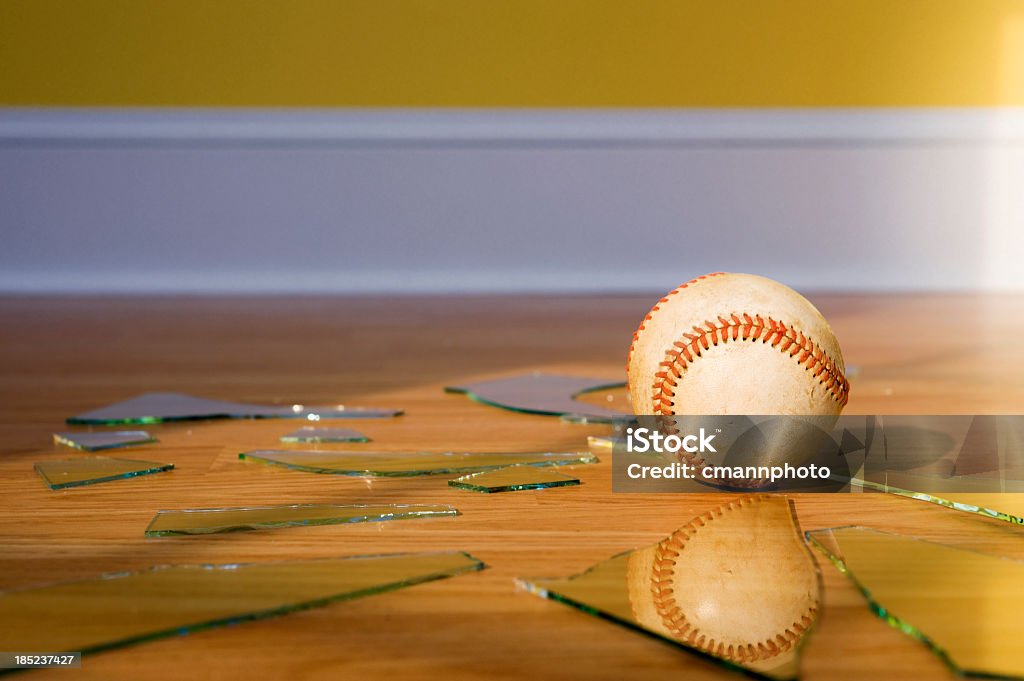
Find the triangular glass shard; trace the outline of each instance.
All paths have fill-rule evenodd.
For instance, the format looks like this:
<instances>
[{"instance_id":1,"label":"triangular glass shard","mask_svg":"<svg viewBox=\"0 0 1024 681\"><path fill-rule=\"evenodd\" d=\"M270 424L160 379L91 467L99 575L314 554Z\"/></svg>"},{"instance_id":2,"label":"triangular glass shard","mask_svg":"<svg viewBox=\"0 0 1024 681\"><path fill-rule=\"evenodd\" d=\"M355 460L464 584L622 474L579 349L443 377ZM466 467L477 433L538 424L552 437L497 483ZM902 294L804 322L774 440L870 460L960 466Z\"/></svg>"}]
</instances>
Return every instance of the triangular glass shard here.
<instances>
[{"instance_id":1,"label":"triangular glass shard","mask_svg":"<svg viewBox=\"0 0 1024 681\"><path fill-rule=\"evenodd\" d=\"M295 451L283 450L257 450L238 454L240 459L272 464L312 473L373 477L398 477L443 474L464 474L520 464L535 466L554 466L593 463L598 461L597 457L587 452L566 453L534 452L491 453L463 452L430 453L422 452L358 452Z\"/></svg>"},{"instance_id":2,"label":"triangular glass shard","mask_svg":"<svg viewBox=\"0 0 1024 681\"><path fill-rule=\"evenodd\" d=\"M579 479L561 474L548 467L539 467L527 465L516 465L499 469L466 475L448 481L449 486L469 490L488 493L528 490L580 485Z\"/></svg>"},{"instance_id":3,"label":"triangular glass shard","mask_svg":"<svg viewBox=\"0 0 1024 681\"><path fill-rule=\"evenodd\" d=\"M102 457L85 457L77 459L39 462L33 466L36 471L53 490L71 487L88 485L173 470L174 465L138 460Z\"/></svg>"},{"instance_id":4,"label":"triangular glass shard","mask_svg":"<svg viewBox=\"0 0 1024 681\"><path fill-rule=\"evenodd\" d=\"M170 510L159 511L145 531L145 536L201 535L226 532L299 526L388 521L406 519L449 516L455 516L459 513L454 507L445 505L416 505L394 504L368 505L299 504L295 505L264 506L232 508Z\"/></svg>"},{"instance_id":5,"label":"triangular glass shard","mask_svg":"<svg viewBox=\"0 0 1024 681\"><path fill-rule=\"evenodd\" d=\"M668 641L724 665L760 677L781 680L797 678L799 670L799 650L815 622L821 601L820 577L787 499L781 496L744 496L697 518L656 545L622 554L596 565L585 572L568 578L520 580L532 593L573 606L585 612Z\"/></svg>"},{"instance_id":6,"label":"triangular glass shard","mask_svg":"<svg viewBox=\"0 0 1024 681\"><path fill-rule=\"evenodd\" d=\"M281 615L338 601L356 598L483 569L484 564L467 553L466 552L414 553L245 564L161 566L138 572L108 574L92 579L0 594L0 639L5 647L21 651L70 651L93 652L202 629Z\"/></svg>"},{"instance_id":7,"label":"triangular glass shard","mask_svg":"<svg viewBox=\"0 0 1024 681\"><path fill-rule=\"evenodd\" d=\"M317 427L303 427L280 437L281 442L294 443L318 443L341 442L369 442L370 438L357 430L345 428Z\"/></svg>"},{"instance_id":8,"label":"triangular glass shard","mask_svg":"<svg viewBox=\"0 0 1024 681\"><path fill-rule=\"evenodd\" d=\"M87 451L97 451L107 449L125 447L156 442L157 440L145 431L135 430L133 431L84 432L66 432L54 433L53 437L56 443Z\"/></svg>"},{"instance_id":9,"label":"triangular glass shard","mask_svg":"<svg viewBox=\"0 0 1024 681\"><path fill-rule=\"evenodd\" d=\"M954 474L959 476L996 471L1000 469L999 443L1000 416L974 416L954 465Z\"/></svg>"},{"instance_id":10,"label":"triangular glass shard","mask_svg":"<svg viewBox=\"0 0 1024 681\"><path fill-rule=\"evenodd\" d=\"M524 413L560 416L573 416L575 420L591 422L614 422L631 419L633 415L574 400L575 396L588 392L621 387L623 382L604 379L548 374L538 372L507 378L446 387L445 392L466 394L472 400L492 406Z\"/></svg>"},{"instance_id":11,"label":"triangular glass shard","mask_svg":"<svg viewBox=\"0 0 1024 681\"><path fill-rule=\"evenodd\" d=\"M865 449L865 443L862 442L847 429L843 428L842 432L838 454L840 456L847 456L851 454Z\"/></svg>"},{"instance_id":12,"label":"triangular glass shard","mask_svg":"<svg viewBox=\"0 0 1024 681\"><path fill-rule=\"evenodd\" d=\"M892 626L925 644L959 674L992 678L1024 678L1024 648L1021 644L1020 614L1024 609L1024 563L1000 557L861 527L846 527L808 532L809 540L852 580L867 600L872 611Z\"/></svg>"},{"instance_id":13,"label":"triangular glass shard","mask_svg":"<svg viewBox=\"0 0 1024 681\"><path fill-rule=\"evenodd\" d=\"M184 420L251 418L302 418L310 420L352 418L380 418L401 415L400 410L351 407L340 405L325 406L287 405L258 405L206 399L178 393L147 393L128 400L68 418L67 422L71 424L97 424L154 423Z\"/></svg>"}]
</instances>

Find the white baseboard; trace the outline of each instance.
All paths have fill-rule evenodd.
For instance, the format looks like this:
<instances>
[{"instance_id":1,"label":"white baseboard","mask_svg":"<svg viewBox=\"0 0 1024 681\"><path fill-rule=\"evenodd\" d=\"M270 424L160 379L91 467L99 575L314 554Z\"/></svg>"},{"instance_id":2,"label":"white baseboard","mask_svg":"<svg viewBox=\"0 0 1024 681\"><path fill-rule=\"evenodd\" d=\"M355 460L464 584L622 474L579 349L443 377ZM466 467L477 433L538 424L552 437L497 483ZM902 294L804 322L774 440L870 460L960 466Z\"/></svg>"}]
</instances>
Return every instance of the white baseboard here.
<instances>
[{"instance_id":1,"label":"white baseboard","mask_svg":"<svg viewBox=\"0 0 1024 681\"><path fill-rule=\"evenodd\" d=\"M264 109L64 109L0 108L0 144L67 143L149 143L322 144L504 144L670 144L682 142L734 143L797 143L1024 142L1024 108L826 109L574 110L360 109L354 110Z\"/></svg>"},{"instance_id":2,"label":"white baseboard","mask_svg":"<svg viewBox=\"0 0 1024 681\"><path fill-rule=\"evenodd\" d=\"M336 111L62 110L0 109L0 292L283 292L395 293L660 290L708 270L758 272L810 290L1024 290L1024 109L881 110L501 111Z\"/></svg>"}]
</instances>

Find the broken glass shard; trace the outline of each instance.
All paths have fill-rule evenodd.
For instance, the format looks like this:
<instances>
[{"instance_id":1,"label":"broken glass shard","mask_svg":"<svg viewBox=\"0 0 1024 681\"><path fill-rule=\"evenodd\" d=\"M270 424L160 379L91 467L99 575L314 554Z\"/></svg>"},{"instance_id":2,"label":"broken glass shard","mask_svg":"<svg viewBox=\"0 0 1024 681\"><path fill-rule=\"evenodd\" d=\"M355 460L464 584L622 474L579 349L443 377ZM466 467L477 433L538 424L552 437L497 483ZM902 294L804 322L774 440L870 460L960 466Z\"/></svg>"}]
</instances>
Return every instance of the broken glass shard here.
<instances>
[{"instance_id":1,"label":"broken glass shard","mask_svg":"<svg viewBox=\"0 0 1024 681\"><path fill-rule=\"evenodd\" d=\"M582 377L547 374L538 372L507 378L446 387L445 392L466 394L472 400L492 406L519 412L542 415L571 416L572 420L588 422L615 422L634 418L631 414L576 400L575 397L584 393L621 387L623 382Z\"/></svg>"},{"instance_id":2,"label":"broken glass shard","mask_svg":"<svg viewBox=\"0 0 1024 681\"><path fill-rule=\"evenodd\" d=\"M353 429L322 427L303 427L280 437L281 442L296 443L348 442L369 442L370 438L360 432Z\"/></svg>"},{"instance_id":3,"label":"broken glass shard","mask_svg":"<svg viewBox=\"0 0 1024 681\"><path fill-rule=\"evenodd\" d=\"M809 540L836 565L859 589L873 612L892 626L925 644L955 671L965 675L1007 678L1024 678L1024 651L1020 637L1020 614L1024 607L1024 563L996 556L862 527L845 527L808 532Z\"/></svg>"},{"instance_id":4,"label":"broken glass shard","mask_svg":"<svg viewBox=\"0 0 1024 681\"><path fill-rule=\"evenodd\" d=\"M576 464L597 463L597 457L587 452L565 453L534 452L496 453L461 452L431 453L359 452L292 451L286 450L256 450L239 454L240 459L272 464L307 472L350 476L391 477L444 474L464 474L520 464L535 466L555 466Z\"/></svg>"},{"instance_id":5,"label":"broken glass shard","mask_svg":"<svg viewBox=\"0 0 1024 681\"><path fill-rule=\"evenodd\" d=\"M302 418L311 420L351 418L377 418L399 416L400 410L365 408L340 405L325 406L287 405L259 405L213 400L177 393L148 393L106 407L67 418L69 424L97 424L154 423L182 420L250 418Z\"/></svg>"},{"instance_id":6,"label":"broken glass shard","mask_svg":"<svg viewBox=\"0 0 1024 681\"><path fill-rule=\"evenodd\" d=\"M997 471L1000 467L999 449L1001 444L999 435L1000 427L1005 419L995 416L975 416L966 434L961 447L960 453L955 462L953 472L958 476Z\"/></svg>"},{"instance_id":7,"label":"broken glass shard","mask_svg":"<svg viewBox=\"0 0 1024 681\"><path fill-rule=\"evenodd\" d=\"M579 402L600 407L627 414L634 413L630 394L624 383L621 387L610 389L601 389L594 391L585 391L574 395L574 399Z\"/></svg>"},{"instance_id":8,"label":"broken glass shard","mask_svg":"<svg viewBox=\"0 0 1024 681\"><path fill-rule=\"evenodd\" d=\"M580 485L579 479L561 474L548 467L539 467L527 465L516 465L494 470L471 474L450 480L448 484L453 487L488 493L539 489L556 487Z\"/></svg>"},{"instance_id":9,"label":"broken glass shard","mask_svg":"<svg viewBox=\"0 0 1024 681\"><path fill-rule=\"evenodd\" d=\"M237 531L312 525L324 525L365 522L377 522L395 520L459 515L454 507L443 505L406 505L400 504L366 505L298 504L286 505L233 508L167 510L159 511L145 531L146 536L198 535Z\"/></svg>"},{"instance_id":10,"label":"broken glass shard","mask_svg":"<svg viewBox=\"0 0 1024 681\"><path fill-rule=\"evenodd\" d=\"M135 431L84 432L66 432L54 433L53 437L56 443L87 451L94 451L152 443L158 441L145 431L137 430Z\"/></svg>"},{"instance_id":11,"label":"broken glass shard","mask_svg":"<svg viewBox=\"0 0 1024 681\"><path fill-rule=\"evenodd\" d=\"M1002 493L951 493L940 495L927 495L916 493L912 498L928 501L957 510L977 514L1020 525L1024 525L1024 494Z\"/></svg>"},{"instance_id":12,"label":"broken glass shard","mask_svg":"<svg viewBox=\"0 0 1024 681\"><path fill-rule=\"evenodd\" d=\"M294 611L374 594L483 569L483 563L463 551L365 556L244 564L160 566L137 572L106 574L98 578L0 594L0 641L12 650L33 651L49 650L93 652L202 629L287 614Z\"/></svg>"},{"instance_id":13,"label":"broken glass shard","mask_svg":"<svg viewBox=\"0 0 1024 681\"><path fill-rule=\"evenodd\" d=\"M569 578L520 580L532 593L573 606L584 612L666 640L688 650L711 658L728 667L770 679L795 679L799 671L799 649L814 624L821 601L820 581L817 567L801 535L788 500L782 496L748 495L703 514L655 545L616 556Z\"/></svg>"},{"instance_id":14,"label":"broken glass shard","mask_svg":"<svg viewBox=\"0 0 1024 681\"><path fill-rule=\"evenodd\" d=\"M164 464L147 461L102 457L88 457L76 459L55 461L39 462L33 466L36 471L53 490L94 484L167 471L174 469L174 464Z\"/></svg>"},{"instance_id":15,"label":"broken glass shard","mask_svg":"<svg viewBox=\"0 0 1024 681\"><path fill-rule=\"evenodd\" d=\"M888 471L878 481L854 479L850 481L856 486L871 490L893 494L938 505L956 510L980 515L1024 526L1024 481L1018 473L1015 480L1003 480L970 476L945 477Z\"/></svg>"},{"instance_id":16,"label":"broken glass shard","mask_svg":"<svg viewBox=\"0 0 1024 681\"><path fill-rule=\"evenodd\" d=\"M925 417L871 417L885 426L877 429L881 436L865 446L866 455L864 469L851 482L854 486L899 495L957 510L1024 525L1024 416L975 416L955 415Z\"/></svg>"}]
</instances>

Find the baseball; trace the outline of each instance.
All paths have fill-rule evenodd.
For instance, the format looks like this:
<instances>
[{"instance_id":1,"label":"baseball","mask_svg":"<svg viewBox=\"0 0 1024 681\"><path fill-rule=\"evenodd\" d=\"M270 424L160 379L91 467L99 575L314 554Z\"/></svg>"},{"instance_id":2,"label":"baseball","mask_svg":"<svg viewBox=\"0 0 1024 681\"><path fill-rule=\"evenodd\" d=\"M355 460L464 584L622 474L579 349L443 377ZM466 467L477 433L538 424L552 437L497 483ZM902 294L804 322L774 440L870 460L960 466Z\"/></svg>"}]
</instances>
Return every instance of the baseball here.
<instances>
[{"instance_id":1,"label":"baseball","mask_svg":"<svg viewBox=\"0 0 1024 681\"><path fill-rule=\"evenodd\" d=\"M795 291L771 279L749 274L715 273L695 278L665 295L646 316L634 334L627 367L629 389L634 412L639 415L807 415L838 416L847 402L849 391L841 349L827 321L811 303Z\"/></svg>"}]
</instances>

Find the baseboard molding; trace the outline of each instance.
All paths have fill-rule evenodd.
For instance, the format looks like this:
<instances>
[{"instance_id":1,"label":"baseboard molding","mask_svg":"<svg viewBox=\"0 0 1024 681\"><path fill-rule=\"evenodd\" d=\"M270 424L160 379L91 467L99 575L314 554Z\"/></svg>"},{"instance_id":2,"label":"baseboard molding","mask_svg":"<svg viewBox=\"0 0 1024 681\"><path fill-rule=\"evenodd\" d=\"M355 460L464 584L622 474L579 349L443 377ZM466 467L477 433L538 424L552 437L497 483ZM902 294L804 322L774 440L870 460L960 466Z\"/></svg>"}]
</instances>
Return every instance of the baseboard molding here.
<instances>
[{"instance_id":1,"label":"baseboard molding","mask_svg":"<svg viewBox=\"0 0 1024 681\"><path fill-rule=\"evenodd\" d=\"M0 293L356 293L619 292L668 290L689 277L716 270L756 272L807 290L1024 290L1024 192L1024 109L624 111L331 111L53 110L0 109L0 220L5 238L0 253Z\"/></svg>"},{"instance_id":2,"label":"baseboard molding","mask_svg":"<svg viewBox=\"0 0 1024 681\"><path fill-rule=\"evenodd\" d=\"M117 273L89 271L76 272L0 273L0 295L229 295L502 295L531 294L636 295L657 296L706 271L688 263L682 267L633 268L629 271L524 272L520 270L461 272L378 270L360 272L298 271L269 274L242 270L222 273L162 270ZM811 273L792 268L767 267L757 269L757 274L777 279L802 292L817 294L874 293L910 294L933 293L1012 293L1018 290L1011 287L978 285L965 286L962 280L943 278L922 278L914 281L893 277L868 282L821 272Z\"/></svg>"},{"instance_id":3,"label":"baseboard molding","mask_svg":"<svg viewBox=\"0 0 1024 681\"><path fill-rule=\"evenodd\" d=\"M817 143L880 144L1010 142L1024 142L1024 108L820 109L573 110L439 109L411 110L117 109L56 109L0 108L0 145L47 144L87 144L374 145L485 145L762 144L813 144Z\"/></svg>"},{"instance_id":4,"label":"baseboard molding","mask_svg":"<svg viewBox=\"0 0 1024 681\"><path fill-rule=\"evenodd\" d=\"M340 294L452 294L469 293L492 294L521 293L652 293L678 284L665 284L678 276L672 270L648 271L531 272L513 269L500 271L465 271L397 270L382 269L361 271L341 271L298 269L280 272L235 270L230 272L159 270L99 273L94 271L22 273L0 273L0 291L33 294L92 293L125 295L140 294Z\"/></svg>"}]
</instances>

